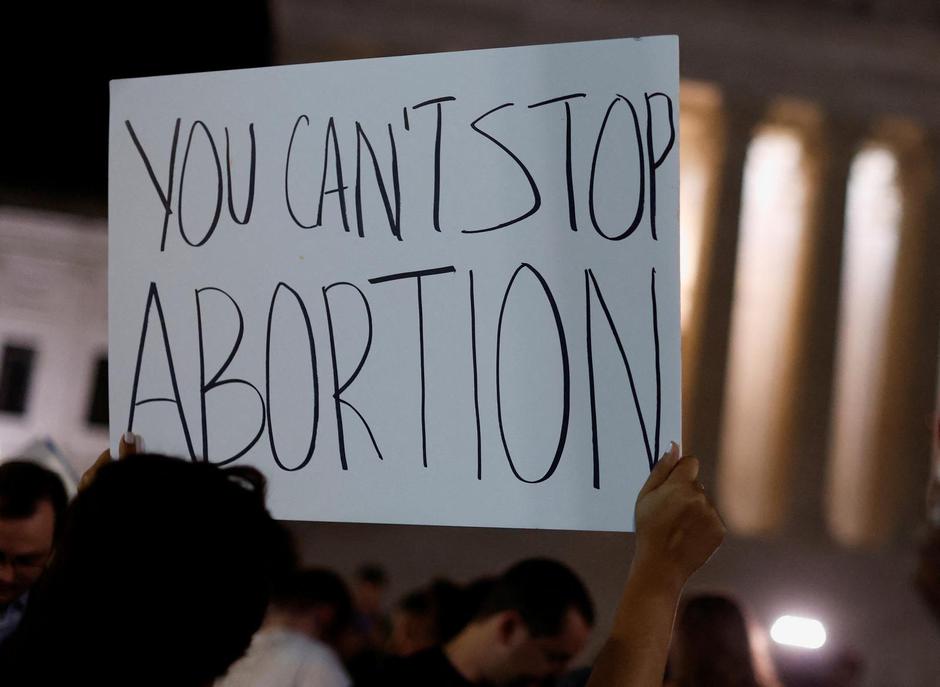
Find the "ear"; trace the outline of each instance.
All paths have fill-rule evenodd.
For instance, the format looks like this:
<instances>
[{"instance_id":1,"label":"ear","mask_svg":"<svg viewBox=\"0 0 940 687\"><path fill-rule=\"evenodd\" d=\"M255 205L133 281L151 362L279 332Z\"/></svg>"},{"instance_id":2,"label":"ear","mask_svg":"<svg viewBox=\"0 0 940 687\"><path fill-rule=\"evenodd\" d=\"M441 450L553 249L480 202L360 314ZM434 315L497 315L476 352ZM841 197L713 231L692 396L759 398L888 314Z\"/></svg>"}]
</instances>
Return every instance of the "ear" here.
<instances>
[{"instance_id":1,"label":"ear","mask_svg":"<svg viewBox=\"0 0 940 687\"><path fill-rule=\"evenodd\" d=\"M528 636L528 632L526 626L517 610L506 610L497 614L496 621L497 635L501 643L505 645L515 645Z\"/></svg>"}]
</instances>

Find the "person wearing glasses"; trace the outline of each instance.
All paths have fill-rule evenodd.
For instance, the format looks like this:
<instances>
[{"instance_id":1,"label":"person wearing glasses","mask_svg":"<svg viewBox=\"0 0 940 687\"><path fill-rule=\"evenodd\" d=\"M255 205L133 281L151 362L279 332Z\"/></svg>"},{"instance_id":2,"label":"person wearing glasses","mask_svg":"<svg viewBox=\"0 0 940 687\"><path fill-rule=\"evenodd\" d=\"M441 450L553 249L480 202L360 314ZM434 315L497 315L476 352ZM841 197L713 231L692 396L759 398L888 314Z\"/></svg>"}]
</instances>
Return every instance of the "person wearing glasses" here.
<instances>
[{"instance_id":1,"label":"person wearing glasses","mask_svg":"<svg viewBox=\"0 0 940 687\"><path fill-rule=\"evenodd\" d=\"M62 523L68 500L64 485L57 475L33 462L22 460L12 460L0 464L0 645L16 630L27 604L30 589L43 572L51 556Z\"/></svg>"}]
</instances>

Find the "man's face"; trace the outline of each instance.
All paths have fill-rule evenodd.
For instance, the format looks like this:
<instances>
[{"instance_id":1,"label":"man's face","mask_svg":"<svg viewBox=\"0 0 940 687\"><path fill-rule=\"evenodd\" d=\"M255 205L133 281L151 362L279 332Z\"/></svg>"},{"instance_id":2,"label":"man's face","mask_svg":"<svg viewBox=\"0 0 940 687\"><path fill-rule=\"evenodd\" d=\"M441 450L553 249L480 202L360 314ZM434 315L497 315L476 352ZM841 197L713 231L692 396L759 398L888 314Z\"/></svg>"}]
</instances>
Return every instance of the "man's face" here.
<instances>
[{"instance_id":1,"label":"man's face","mask_svg":"<svg viewBox=\"0 0 940 687\"><path fill-rule=\"evenodd\" d=\"M53 549L55 517L53 508L49 500L42 500L33 515L23 518L0 518L0 605L9 604L30 588L42 573Z\"/></svg>"},{"instance_id":2,"label":"man's face","mask_svg":"<svg viewBox=\"0 0 940 687\"><path fill-rule=\"evenodd\" d=\"M504 686L517 685L533 686L544 684L564 673L571 661L584 647L589 637L590 627L580 614L572 608L568 610L560 632L554 636L533 637L526 626L520 621L509 640L509 650L498 675L494 675L494 683Z\"/></svg>"},{"instance_id":3,"label":"man's face","mask_svg":"<svg viewBox=\"0 0 940 687\"><path fill-rule=\"evenodd\" d=\"M382 602L385 587L362 579L357 586L355 592L356 601L358 610L363 613L372 614L381 612Z\"/></svg>"}]
</instances>

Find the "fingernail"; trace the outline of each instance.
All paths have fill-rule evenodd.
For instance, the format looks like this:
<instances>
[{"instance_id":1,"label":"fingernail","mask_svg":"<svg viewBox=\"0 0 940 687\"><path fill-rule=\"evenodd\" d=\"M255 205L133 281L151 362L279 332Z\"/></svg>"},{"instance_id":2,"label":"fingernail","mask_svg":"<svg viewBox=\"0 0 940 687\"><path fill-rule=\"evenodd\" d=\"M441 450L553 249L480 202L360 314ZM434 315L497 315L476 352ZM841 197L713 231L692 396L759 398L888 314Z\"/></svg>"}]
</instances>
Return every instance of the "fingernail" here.
<instances>
[{"instance_id":1,"label":"fingernail","mask_svg":"<svg viewBox=\"0 0 940 687\"><path fill-rule=\"evenodd\" d=\"M679 449L678 445L674 442L670 442L670 449L666 452L662 456L661 460L665 461L669 461L673 462L677 460L679 456Z\"/></svg>"},{"instance_id":2,"label":"fingernail","mask_svg":"<svg viewBox=\"0 0 940 687\"><path fill-rule=\"evenodd\" d=\"M124 435L124 442L128 445L132 445L136 444L136 438L133 432L127 431Z\"/></svg>"}]
</instances>

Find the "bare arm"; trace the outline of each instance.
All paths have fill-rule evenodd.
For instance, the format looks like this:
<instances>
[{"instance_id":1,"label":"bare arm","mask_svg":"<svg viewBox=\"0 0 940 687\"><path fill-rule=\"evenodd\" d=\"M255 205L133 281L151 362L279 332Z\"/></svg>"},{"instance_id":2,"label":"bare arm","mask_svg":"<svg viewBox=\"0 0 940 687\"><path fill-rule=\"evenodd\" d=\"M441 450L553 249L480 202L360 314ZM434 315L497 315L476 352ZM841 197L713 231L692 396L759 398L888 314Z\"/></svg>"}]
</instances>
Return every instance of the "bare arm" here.
<instances>
[{"instance_id":1,"label":"bare arm","mask_svg":"<svg viewBox=\"0 0 940 687\"><path fill-rule=\"evenodd\" d=\"M638 496L636 508L636 550L610 635L594 665L588 687L662 687L674 619L681 592L689 576L705 563L724 538L724 526L697 481L699 462L693 457L679 458L678 448L676 444L658 463Z\"/></svg>"}]
</instances>

